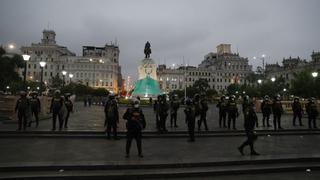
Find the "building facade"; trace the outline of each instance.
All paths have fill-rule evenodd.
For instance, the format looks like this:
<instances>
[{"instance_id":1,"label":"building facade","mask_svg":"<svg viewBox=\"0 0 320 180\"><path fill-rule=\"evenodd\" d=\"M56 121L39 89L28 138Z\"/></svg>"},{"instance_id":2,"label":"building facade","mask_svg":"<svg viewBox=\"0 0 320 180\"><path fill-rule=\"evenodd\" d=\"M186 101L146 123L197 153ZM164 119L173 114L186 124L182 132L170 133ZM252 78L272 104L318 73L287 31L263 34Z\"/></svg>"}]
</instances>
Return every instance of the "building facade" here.
<instances>
[{"instance_id":1,"label":"building facade","mask_svg":"<svg viewBox=\"0 0 320 180\"><path fill-rule=\"evenodd\" d=\"M246 76L252 72L252 66L248 64L248 59L239 56L239 54L232 53L230 44L221 44L217 46L217 52L211 52L205 55L204 59L197 67L187 66L182 66L178 68L174 69L168 68L164 65L160 65L157 70L159 80L161 89L165 92L169 92L173 90L181 90L187 87L193 86L194 82L199 79L206 79L210 87L222 93L226 91L227 87L231 84L242 84L246 83Z\"/></svg>"},{"instance_id":2,"label":"building facade","mask_svg":"<svg viewBox=\"0 0 320 180\"><path fill-rule=\"evenodd\" d=\"M82 56L77 56L66 47L61 46L56 43L55 38L56 35L54 31L50 30L44 30L42 39L40 43L32 43L31 46L21 48L22 52L31 56L27 64L27 81L40 81L41 77L41 68L39 63L42 61L46 62L46 66L43 69L43 82L49 86L52 78L57 75L65 80L66 83L70 83L71 81L84 84L96 88L104 88L110 91L118 92L122 80L121 73L121 67L119 64L119 54L120 52L118 46L113 44L109 45L108 44L103 47L83 46L83 52ZM67 73L64 77L61 71L66 71Z\"/></svg>"},{"instance_id":3,"label":"building facade","mask_svg":"<svg viewBox=\"0 0 320 180\"><path fill-rule=\"evenodd\" d=\"M283 78L288 86L290 86L291 82L294 78L295 74L305 70L315 71L319 72L320 70L320 52L313 52L311 56L312 61L308 61L305 59L300 59L300 57L294 58L291 57L287 58L283 58L282 65L277 64L279 63L273 64L267 64L266 66L265 73L267 78Z\"/></svg>"}]
</instances>

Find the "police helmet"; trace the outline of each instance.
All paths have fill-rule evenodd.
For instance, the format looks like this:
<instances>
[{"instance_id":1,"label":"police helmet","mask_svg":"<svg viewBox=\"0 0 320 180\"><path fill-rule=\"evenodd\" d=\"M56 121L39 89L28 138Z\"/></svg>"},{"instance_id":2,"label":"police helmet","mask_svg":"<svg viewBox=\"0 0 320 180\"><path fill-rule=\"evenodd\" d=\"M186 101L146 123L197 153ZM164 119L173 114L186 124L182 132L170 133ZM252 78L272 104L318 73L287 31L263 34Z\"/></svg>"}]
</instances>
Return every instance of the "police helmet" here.
<instances>
[{"instance_id":1,"label":"police helmet","mask_svg":"<svg viewBox=\"0 0 320 180\"><path fill-rule=\"evenodd\" d=\"M294 100L299 100L299 97L296 96L295 98L294 96Z\"/></svg>"},{"instance_id":2,"label":"police helmet","mask_svg":"<svg viewBox=\"0 0 320 180\"><path fill-rule=\"evenodd\" d=\"M231 95L230 97L231 99L235 99L235 95Z\"/></svg>"},{"instance_id":3,"label":"police helmet","mask_svg":"<svg viewBox=\"0 0 320 180\"><path fill-rule=\"evenodd\" d=\"M187 98L186 101L186 105L191 105L192 103L192 99L191 98Z\"/></svg>"},{"instance_id":4,"label":"police helmet","mask_svg":"<svg viewBox=\"0 0 320 180\"><path fill-rule=\"evenodd\" d=\"M227 97L224 95L223 96L222 95L220 99L223 100Z\"/></svg>"},{"instance_id":5,"label":"police helmet","mask_svg":"<svg viewBox=\"0 0 320 180\"><path fill-rule=\"evenodd\" d=\"M112 93L109 94L109 99L115 99L115 95Z\"/></svg>"},{"instance_id":6,"label":"police helmet","mask_svg":"<svg viewBox=\"0 0 320 180\"><path fill-rule=\"evenodd\" d=\"M30 95L35 96L39 95L38 94L38 92L34 91L30 93Z\"/></svg>"},{"instance_id":7,"label":"police helmet","mask_svg":"<svg viewBox=\"0 0 320 180\"><path fill-rule=\"evenodd\" d=\"M269 99L269 97L270 96L266 95L265 94L264 99Z\"/></svg>"},{"instance_id":8,"label":"police helmet","mask_svg":"<svg viewBox=\"0 0 320 180\"><path fill-rule=\"evenodd\" d=\"M60 94L62 92L60 90L56 90L55 89L54 94Z\"/></svg>"},{"instance_id":9,"label":"police helmet","mask_svg":"<svg viewBox=\"0 0 320 180\"><path fill-rule=\"evenodd\" d=\"M26 92L24 91L20 91L20 95L22 96L26 96Z\"/></svg>"}]
</instances>

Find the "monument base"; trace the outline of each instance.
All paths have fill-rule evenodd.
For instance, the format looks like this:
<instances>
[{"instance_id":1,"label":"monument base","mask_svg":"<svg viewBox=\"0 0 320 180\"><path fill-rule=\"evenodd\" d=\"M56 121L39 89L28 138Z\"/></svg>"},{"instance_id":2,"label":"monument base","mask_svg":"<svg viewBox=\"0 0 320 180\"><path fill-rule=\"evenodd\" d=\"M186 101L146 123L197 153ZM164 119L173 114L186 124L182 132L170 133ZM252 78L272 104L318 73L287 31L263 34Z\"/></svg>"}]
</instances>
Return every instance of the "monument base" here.
<instances>
[{"instance_id":1,"label":"monument base","mask_svg":"<svg viewBox=\"0 0 320 180\"><path fill-rule=\"evenodd\" d=\"M133 97L139 97L144 99L145 98L147 99L151 97L151 98L155 98L162 93L160 89L160 85L159 85L158 81L157 81L153 79L149 76L146 77L146 78L138 80L135 85L135 88L132 94Z\"/></svg>"}]
</instances>

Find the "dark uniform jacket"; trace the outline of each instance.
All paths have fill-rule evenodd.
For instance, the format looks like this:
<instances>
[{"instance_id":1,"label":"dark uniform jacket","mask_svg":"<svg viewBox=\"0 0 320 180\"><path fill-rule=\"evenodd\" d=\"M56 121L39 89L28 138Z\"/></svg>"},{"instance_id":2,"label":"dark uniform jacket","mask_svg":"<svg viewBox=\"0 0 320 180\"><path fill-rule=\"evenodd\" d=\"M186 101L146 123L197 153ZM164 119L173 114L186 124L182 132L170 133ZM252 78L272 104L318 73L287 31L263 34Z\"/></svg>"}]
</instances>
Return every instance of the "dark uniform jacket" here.
<instances>
[{"instance_id":1,"label":"dark uniform jacket","mask_svg":"<svg viewBox=\"0 0 320 180\"><path fill-rule=\"evenodd\" d=\"M247 107L245 110L245 116L243 117L245 117L244 121L245 119L244 123L244 127L246 131L253 131L255 126L255 124L257 121L257 116L253 108L251 107Z\"/></svg>"},{"instance_id":2,"label":"dark uniform jacket","mask_svg":"<svg viewBox=\"0 0 320 180\"><path fill-rule=\"evenodd\" d=\"M180 105L179 101L177 100L173 100L173 102L172 100L170 104L171 110L171 112L175 112L179 109Z\"/></svg>"},{"instance_id":3,"label":"dark uniform jacket","mask_svg":"<svg viewBox=\"0 0 320 180\"><path fill-rule=\"evenodd\" d=\"M163 100L160 100L158 103L158 114L161 116L167 116L168 114L169 106L167 102Z\"/></svg>"},{"instance_id":4,"label":"dark uniform jacket","mask_svg":"<svg viewBox=\"0 0 320 180\"><path fill-rule=\"evenodd\" d=\"M201 99L200 102L200 114L205 114L208 110L208 104L206 99Z\"/></svg>"},{"instance_id":5,"label":"dark uniform jacket","mask_svg":"<svg viewBox=\"0 0 320 180\"><path fill-rule=\"evenodd\" d=\"M107 101L107 103L106 103L104 111L105 111L106 119L107 122L115 122L115 123L119 122L119 118L118 105L116 100L114 99Z\"/></svg>"},{"instance_id":6,"label":"dark uniform jacket","mask_svg":"<svg viewBox=\"0 0 320 180\"><path fill-rule=\"evenodd\" d=\"M283 111L282 104L280 100L276 100L273 102L272 109L273 113L277 115L279 115L283 113Z\"/></svg>"},{"instance_id":7,"label":"dark uniform jacket","mask_svg":"<svg viewBox=\"0 0 320 180\"><path fill-rule=\"evenodd\" d=\"M318 112L316 103L312 102L308 102L306 105L306 111L308 115L308 116L312 117L316 117L318 116Z\"/></svg>"},{"instance_id":8,"label":"dark uniform jacket","mask_svg":"<svg viewBox=\"0 0 320 180\"><path fill-rule=\"evenodd\" d=\"M292 104L292 109L294 113L301 114L303 111L302 106L300 102L295 102L295 100Z\"/></svg>"},{"instance_id":9,"label":"dark uniform jacket","mask_svg":"<svg viewBox=\"0 0 320 180\"><path fill-rule=\"evenodd\" d=\"M63 101L64 101L62 97L53 97L51 101L50 111L56 113L58 113L61 109L63 105Z\"/></svg>"},{"instance_id":10,"label":"dark uniform jacket","mask_svg":"<svg viewBox=\"0 0 320 180\"><path fill-rule=\"evenodd\" d=\"M68 98L65 102L65 105L68 111L72 111L73 109L73 104L71 100L69 99Z\"/></svg>"},{"instance_id":11,"label":"dark uniform jacket","mask_svg":"<svg viewBox=\"0 0 320 180\"><path fill-rule=\"evenodd\" d=\"M195 111L195 107L191 105L187 105L184 110L185 115L186 119L185 118L186 122L187 123L195 123L195 116L196 118Z\"/></svg>"},{"instance_id":12,"label":"dark uniform jacket","mask_svg":"<svg viewBox=\"0 0 320 180\"><path fill-rule=\"evenodd\" d=\"M30 105L30 101L27 97L23 97L22 99L22 97L18 99L16 103L15 110L16 111L22 112L26 112L28 109Z\"/></svg>"},{"instance_id":13,"label":"dark uniform jacket","mask_svg":"<svg viewBox=\"0 0 320 180\"><path fill-rule=\"evenodd\" d=\"M34 97L30 99L31 109L32 111L36 112L40 112L41 104L39 98L36 97L35 99Z\"/></svg>"},{"instance_id":14,"label":"dark uniform jacket","mask_svg":"<svg viewBox=\"0 0 320 180\"><path fill-rule=\"evenodd\" d=\"M220 100L216 107L219 108L219 113L226 113L227 111L227 102L225 100L223 101Z\"/></svg>"},{"instance_id":15,"label":"dark uniform jacket","mask_svg":"<svg viewBox=\"0 0 320 180\"><path fill-rule=\"evenodd\" d=\"M272 102L269 100L263 100L263 101L261 105L261 110L263 114L271 114L272 110Z\"/></svg>"},{"instance_id":16,"label":"dark uniform jacket","mask_svg":"<svg viewBox=\"0 0 320 180\"><path fill-rule=\"evenodd\" d=\"M231 99L228 103L227 108L228 106L228 114L232 116L238 116L239 114L236 101L232 100Z\"/></svg>"},{"instance_id":17,"label":"dark uniform jacket","mask_svg":"<svg viewBox=\"0 0 320 180\"><path fill-rule=\"evenodd\" d=\"M126 126L128 131L140 131L146 127L146 123L144 115L141 109L139 108L128 108L123 116L123 119L127 120Z\"/></svg>"}]
</instances>

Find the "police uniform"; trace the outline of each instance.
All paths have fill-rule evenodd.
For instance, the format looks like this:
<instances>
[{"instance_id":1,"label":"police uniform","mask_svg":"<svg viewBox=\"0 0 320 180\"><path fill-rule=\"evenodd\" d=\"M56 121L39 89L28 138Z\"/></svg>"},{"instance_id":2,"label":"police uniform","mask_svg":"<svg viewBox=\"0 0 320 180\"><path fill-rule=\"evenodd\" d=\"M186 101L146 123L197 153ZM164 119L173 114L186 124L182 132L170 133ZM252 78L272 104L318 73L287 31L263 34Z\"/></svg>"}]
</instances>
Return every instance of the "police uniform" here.
<instances>
[{"instance_id":1,"label":"police uniform","mask_svg":"<svg viewBox=\"0 0 320 180\"><path fill-rule=\"evenodd\" d=\"M160 126L160 132L167 132L166 125L166 120L168 115L168 111L169 107L167 101L166 103L166 99L165 96L162 96L161 101L160 99L158 106L159 106L159 110Z\"/></svg>"},{"instance_id":2,"label":"police uniform","mask_svg":"<svg viewBox=\"0 0 320 180\"><path fill-rule=\"evenodd\" d=\"M40 99L34 94L30 100L31 108L31 112L34 117L35 117L36 123L36 127L38 127L39 123L39 114L41 107ZM31 126L32 122L31 120L29 123L29 127Z\"/></svg>"},{"instance_id":3,"label":"police uniform","mask_svg":"<svg viewBox=\"0 0 320 180\"><path fill-rule=\"evenodd\" d=\"M231 123L232 120L233 128L235 131L236 129L236 118L237 118L239 114L236 101L231 99L230 100L228 103L228 129L230 129Z\"/></svg>"},{"instance_id":4,"label":"police uniform","mask_svg":"<svg viewBox=\"0 0 320 180\"><path fill-rule=\"evenodd\" d=\"M269 122L271 111L272 113L272 101L271 101L268 99L264 99L261 105L261 108L263 116L263 126L264 128L266 124L269 128L270 126Z\"/></svg>"},{"instance_id":5,"label":"police uniform","mask_svg":"<svg viewBox=\"0 0 320 180\"><path fill-rule=\"evenodd\" d=\"M52 130L55 130L56 128L56 121L58 115L59 123L59 130L61 130L63 126L63 115L60 113L61 109L63 106L64 101L62 97L59 96L61 95L56 95L56 96L52 98L50 110L53 114L53 118L52 121L53 125Z\"/></svg>"},{"instance_id":6,"label":"police uniform","mask_svg":"<svg viewBox=\"0 0 320 180\"><path fill-rule=\"evenodd\" d=\"M178 127L177 124L177 112L180 106L179 100L175 98L171 101L170 106L170 116L171 114L170 120L171 128L173 125L174 123L174 127Z\"/></svg>"},{"instance_id":7,"label":"police uniform","mask_svg":"<svg viewBox=\"0 0 320 180\"><path fill-rule=\"evenodd\" d=\"M302 121L302 115L303 111L301 103L300 104L299 99L295 98L294 102L292 103L293 117L293 126L296 126L296 118L300 119L299 120L299 125L302 126L303 126Z\"/></svg>"},{"instance_id":8,"label":"police uniform","mask_svg":"<svg viewBox=\"0 0 320 180\"><path fill-rule=\"evenodd\" d=\"M65 120L64 127L67 128L68 128L68 121L70 114L71 111L72 113L73 109L73 104L71 100L70 101L69 96L66 96L65 105L67 110L67 114Z\"/></svg>"},{"instance_id":9,"label":"police uniform","mask_svg":"<svg viewBox=\"0 0 320 180\"><path fill-rule=\"evenodd\" d=\"M139 108L131 107L133 108L128 108L123 116L123 119L127 120L126 126L127 128L127 135L126 150L126 154L128 158L129 156L132 140L134 139L136 140L138 152L140 157L144 157L142 155L142 132L140 131L146 127L146 123L144 115L141 109Z\"/></svg>"},{"instance_id":10,"label":"police uniform","mask_svg":"<svg viewBox=\"0 0 320 180\"><path fill-rule=\"evenodd\" d=\"M114 99L109 99L106 104L105 109L105 125L107 126L106 130L108 139L110 139L111 130L112 128L113 132L114 139L118 139L117 134L117 125L119 121L119 115L117 101Z\"/></svg>"},{"instance_id":11,"label":"police uniform","mask_svg":"<svg viewBox=\"0 0 320 180\"><path fill-rule=\"evenodd\" d=\"M275 99L272 106L273 115L274 117L273 122L274 128L276 131L278 127L278 129L284 129L281 126L281 115L283 114L283 110L281 101L279 99Z\"/></svg>"},{"instance_id":12,"label":"police uniform","mask_svg":"<svg viewBox=\"0 0 320 180\"><path fill-rule=\"evenodd\" d=\"M201 97L200 104L200 118L198 122L198 131L200 131L202 123L202 121L205 127L205 130L208 131L207 120L206 118L208 109L208 104L206 99L205 98L204 96L202 99Z\"/></svg>"},{"instance_id":13,"label":"police uniform","mask_svg":"<svg viewBox=\"0 0 320 180\"><path fill-rule=\"evenodd\" d=\"M247 138L247 140L238 148L241 154L244 155L243 150L244 147L248 145L250 146L251 154L252 155L259 155L254 149L254 142L257 138L257 136L254 132L255 123L257 122L257 118L258 119L253 107L253 104L252 104L246 108L244 113L244 119L245 121L244 126Z\"/></svg>"},{"instance_id":14,"label":"police uniform","mask_svg":"<svg viewBox=\"0 0 320 180\"><path fill-rule=\"evenodd\" d=\"M317 108L317 104L315 102L311 101L309 101L306 105L306 111L308 115L308 124L310 129L311 129L313 125L313 128L317 128L316 121L318 114L319 114Z\"/></svg>"},{"instance_id":15,"label":"police uniform","mask_svg":"<svg viewBox=\"0 0 320 180\"><path fill-rule=\"evenodd\" d=\"M25 130L27 125L27 112L30 107L30 102L26 95L23 95L17 100L15 108L15 112L18 112L18 130L21 130L23 125L23 130Z\"/></svg>"},{"instance_id":16,"label":"police uniform","mask_svg":"<svg viewBox=\"0 0 320 180\"><path fill-rule=\"evenodd\" d=\"M227 103L225 99L223 98L221 98L221 99L217 105L216 107L219 108L219 126L221 129L222 125L225 129L226 128L226 124L227 108Z\"/></svg>"},{"instance_id":17,"label":"police uniform","mask_svg":"<svg viewBox=\"0 0 320 180\"><path fill-rule=\"evenodd\" d=\"M185 118L186 122L188 126L189 140L187 141L192 142L195 140L194 137L195 121L196 121L195 110L194 103L193 105L191 100L187 100L185 110L184 108Z\"/></svg>"}]
</instances>

